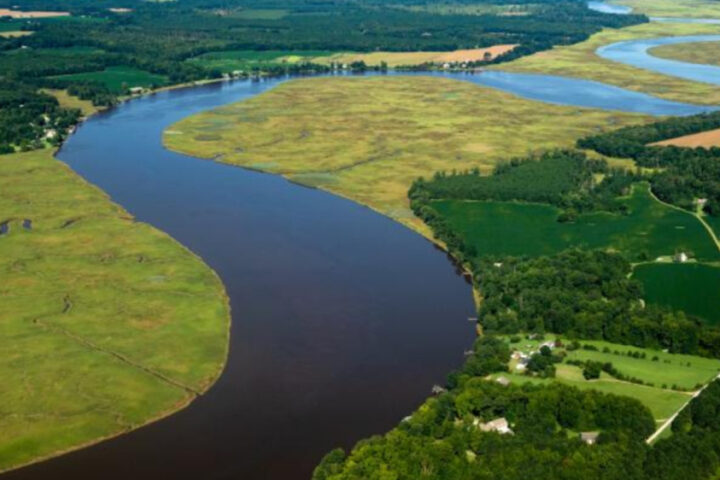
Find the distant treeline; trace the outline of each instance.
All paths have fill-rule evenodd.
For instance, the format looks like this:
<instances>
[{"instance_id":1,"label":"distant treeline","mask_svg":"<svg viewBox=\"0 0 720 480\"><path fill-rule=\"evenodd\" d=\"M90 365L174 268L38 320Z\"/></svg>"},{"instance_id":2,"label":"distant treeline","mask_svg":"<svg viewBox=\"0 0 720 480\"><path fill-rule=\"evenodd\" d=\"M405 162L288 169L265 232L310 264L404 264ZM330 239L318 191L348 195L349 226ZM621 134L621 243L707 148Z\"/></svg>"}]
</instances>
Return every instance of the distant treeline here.
<instances>
[{"instance_id":1,"label":"distant treeline","mask_svg":"<svg viewBox=\"0 0 720 480\"><path fill-rule=\"evenodd\" d=\"M689 210L694 210L696 199L702 198L708 200L703 207L706 213L715 216L720 215L720 147L696 148L669 146L657 146L649 144L682 136L720 128L720 111L688 117L672 118L647 125L628 127L602 134L580 139L576 144L581 148L591 149L608 156L634 159L638 165L648 167L662 167L662 171L650 177L653 192L662 200Z\"/></svg>"}]
</instances>

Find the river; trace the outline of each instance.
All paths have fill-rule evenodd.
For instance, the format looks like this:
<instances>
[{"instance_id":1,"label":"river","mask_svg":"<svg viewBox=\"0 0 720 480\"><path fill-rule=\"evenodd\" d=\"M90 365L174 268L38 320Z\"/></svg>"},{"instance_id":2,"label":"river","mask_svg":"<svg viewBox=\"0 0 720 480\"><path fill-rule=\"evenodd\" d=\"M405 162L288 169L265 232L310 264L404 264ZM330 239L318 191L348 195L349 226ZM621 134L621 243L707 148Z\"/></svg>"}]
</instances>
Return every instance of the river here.
<instances>
[{"instance_id":1,"label":"river","mask_svg":"<svg viewBox=\"0 0 720 480\"><path fill-rule=\"evenodd\" d=\"M445 254L423 238L392 221L350 201L273 176L169 152L161 146L162 129L188 115L262 93L284 80L240 81L163 92L125 103L86 121L60 150L58 157L141 220L164 231L201 256L221 276L232 302L232 334L228 365L216 385L187 408L163 420L111 440L3 475L2 479L191 479L306 480L322 455L335 446L349 447L360 438L387 430L412 411L447 374L462 362L462 351L472 343L474 327L466 318L474 314L469 285L455 270ZM687 114L708 109L659 99L592 82L547 76L527 76L495 72L488 75L442 74L446 76L502 88L529 98L568 104L601 101L604 108L660 114Z\"/></svg>"}]
</instances>

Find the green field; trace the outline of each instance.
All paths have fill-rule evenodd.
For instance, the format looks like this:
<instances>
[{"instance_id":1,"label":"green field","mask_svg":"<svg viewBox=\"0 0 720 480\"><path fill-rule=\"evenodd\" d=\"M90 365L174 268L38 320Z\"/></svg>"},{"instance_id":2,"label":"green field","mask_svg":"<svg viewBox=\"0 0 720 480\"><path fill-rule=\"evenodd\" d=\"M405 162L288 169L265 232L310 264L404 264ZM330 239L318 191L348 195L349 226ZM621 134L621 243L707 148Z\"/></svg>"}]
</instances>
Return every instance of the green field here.
<instances>
[{"instance_id":1,"label":"green field","mask_svg":"<svg viewBox=\"0 0 720 480\"><path fill-rule=\"evenodd\" d=\"M577 138L589 133L648 120L645 116L553 105L527 100L493 89L455 80L427 77L302 78L288 82L254 98L188 117L165 130L163 141L168 148L203 158L219 158L224 162L284 175L298 182L325 189L371 207L429 236L427 228L409 209L407 191L419 176L429 177L439 170L478 168L488 174L500 162L538 150L573 146Z\"/></svg>"},{"instance_id":2,"label":"green field","mask_svg":"<svg viewBox=\"0 0 720 480\"><path fill-rule=\"evenodd\" d=\"M581 215L572 223L560 223L556 220L561 210L548 205L507 202L477 202L450 200L434 201L433 205L465 240L476 247L479 255L526 255L535 256L552 254L571 247L600 248L610 248L630 254L632 258L654 259L663 256L671 256L680 251L691 253L698 258L708 260L719 259L720 255L717 248L706 231L693 215L666 206L656 201L649 193L647 187L641 184L635 187L631 196L624 200L630 208L630 215L624 215L599 212Z\"/></svg>"},{"instance_id":3,"label":"green field","mask_svg":"<svg viewBox=\"0 0 720 480\"><path fill-rule=\"evenodd\" d=\"M657 57L700 64L706 64L720 66L720 43L716 42L699 42L695 43L689 43L673 45L666 45L650 49L649 53Z\"/></svg>"},{"instance_id":4,"label":"green field","mask_svg":"<svg viewBox=\"0 0 720 480\"><path fill-rule=\"evenodd\" d=\"M225 363L228 339L229 309L221 282L202 261L165 234L139 222L52 157L50 149L33 152L0 156L0 223L8 227L0 237L0 269L2 273L0 323L0 375L3 380L0 399L0 471L126 432L181 408L212 385Z\"/></svg>"},{"instance_id":5,"label":"green field","mask_svg":"<svg viewBox=\"0 0 720 480\"><path fill-rule=\"evenodd\" d=\"M555 379L544 379L528 376L520 373L496 374L495 377L504 376L514 382L521 383L525 382L542 383L557 381L583 389L594 389L607 393L627 396L638 399L650 408L656 420L663 420L669 417L689 400L689 393L672 390L673 386L690 391L696 390L697 385L706 383L715 378L720 370L720 360L704 358L690 355L674 354L648 349L610 343L603 341L593 341L581 340L581 345L593 345L599 351L580 349L567 352L567 359L572 360L609 362L624 375L640 379L651 385L642 385L618 380L603 372L599 379L589 381L584 378L580 367L566 364L558 364ZM513 348L528 354L537 351L541 342L556 338L551 336L543 340L525 340L509 345ZM645 355L645 358L634 358L625 354L629 352L637 352ZM510 368L514 372L515 362L511 360ZM565 349L560 347L556 352Z\"/></svg>"},{"instance_id":6,"label":"green field","mask_svg":"<svg viewBox=\"0 0 720 480\"><path fill-rule=\"evenodd\" d=\"M167 84L168 80L165 76L151 73L131 67L121 66L114 66L98 72L91 72L63 75L56 76L51 78L79 81L97 82L105 85L112 91L118 93L122 93L124 87L130 88L135 87L141 87L148 88L152 86L162 86Z\"/></svg>"},{"instance_id":7,"label":"green field","mask_svg":"<svg viewBox=\"0 0 720 480\"><path fill-rule=\"evenodd\" d=\"M697 317L711 324L720 324L720 267L701 264L647 264L636 267L633 276L642 282L645 288L645 297L648 302L669 306Z\"/></svg>"},{"instance_id":8,"label":"green field","mask_svg":"<svg viewBox=\"0 0 720 480\"><path fill-rule=\"evenodd\" d=\"M253 69L265 68L270 66L297 63L304 60L310 61L317 57L321 57L329 54L329 52L313 50L295 51L285 51L271 50L263 51L241 50L211 52L189 59L188 62L196 64L209 69L217 69L224 73L228 73L236 70L249 71Z\"/></svg>"},{"instance_id":9,"label":"green field","mask_svg":"<svg viewBox=\"0 0 720 480\"><path fill-rule=\"evenodd\" d=\"M583 42L568 46L561 46L494 67L506 71L559 75L590 79L676 101L701 104L720 104L720 89L713 85L685 80L622 64L601 58L595 52L599 47L616 42L642 38L707 34L720 34L720 25L657 23L653 22L622 29L606 29Z\"/></svg>"}]
</instances>

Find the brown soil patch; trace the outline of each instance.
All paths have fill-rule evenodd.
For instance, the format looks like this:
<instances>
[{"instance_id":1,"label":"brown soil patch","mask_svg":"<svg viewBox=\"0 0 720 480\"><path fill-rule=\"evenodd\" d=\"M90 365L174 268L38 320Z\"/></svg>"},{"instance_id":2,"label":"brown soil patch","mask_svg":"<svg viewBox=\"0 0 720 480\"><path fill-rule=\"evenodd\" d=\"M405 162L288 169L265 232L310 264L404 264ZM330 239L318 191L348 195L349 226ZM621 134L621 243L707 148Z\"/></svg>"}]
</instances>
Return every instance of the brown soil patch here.
<instances>
[{"instance_id":1,"label":"brown soil patch","mask_svg":"<svg viewBox=\"0 0 720 480\"><path fill-rule=\"evenodd\" d=\"M9 17L18 19L31 18L43 18L65 16L70 16L70 13L65 11L26 11L12 10L4 8L0 8L0 17Z\"/></svg>"},{"instance_id":2,"label":"brown soil patch","mask_svg":"<svg viewBox=\"0 0 720 480\"><path fill-rule=\"evenodd\" d=\"M670 145L684 147L720 147L720 129L717 129L679 137L659 142L652 143L651 145L665 146Z\"/></svg>"},{"instance_id":3,"label":"brown soil patch","mask_svg":"<svg viewBox=\"0 0 720 480\"><path fill-rule=\"evenodd\" d=\"M466 62L483 60L487 52L494 58L510 51L517 46L513 44L507 44L505 45L497 45L485 48L473 49L458 50L439 55L436 57L435 61L440 62Z\"/></svg>"},{"instance_id":4,"label":"brown soil patch","mask_svg":"<svg viewBox=\"0 0 720 480\"><path fill-rule=\"evenodd\" d=\"M32 34L35 32L29 31L7 31L5 32L0 32L0 37L7 38L13 38L27 36Z\"/></svg>"}]
</instances>

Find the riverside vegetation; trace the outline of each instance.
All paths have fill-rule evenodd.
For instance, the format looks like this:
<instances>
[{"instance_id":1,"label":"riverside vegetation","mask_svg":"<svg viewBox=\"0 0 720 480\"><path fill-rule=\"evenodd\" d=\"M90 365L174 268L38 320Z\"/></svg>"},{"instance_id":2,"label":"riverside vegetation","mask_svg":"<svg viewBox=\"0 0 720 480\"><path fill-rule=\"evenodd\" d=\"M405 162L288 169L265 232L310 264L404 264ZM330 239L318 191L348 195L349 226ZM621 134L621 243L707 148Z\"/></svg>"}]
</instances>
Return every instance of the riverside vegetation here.
<instances>
[{"instance_id":1,"label":"riverside vegetation","mask_svg":"<svg viewBox=\"0 0 720 480\"><path fill-rule=\"evenodd\" d=\"M229 309L221 282L203 262L166 235L136 220L53 158L50 148L38 151L0 156L0 268L3 278L0 294L4 305L0 314L0 369L5 386L0 392L0 471L80 447L128 431L180 409L211 386L222 370L227 352L229 324Z\"/></svg>"}]
</instances>

